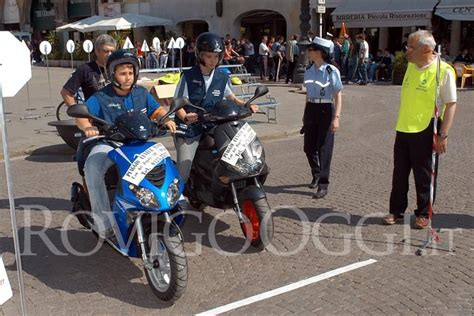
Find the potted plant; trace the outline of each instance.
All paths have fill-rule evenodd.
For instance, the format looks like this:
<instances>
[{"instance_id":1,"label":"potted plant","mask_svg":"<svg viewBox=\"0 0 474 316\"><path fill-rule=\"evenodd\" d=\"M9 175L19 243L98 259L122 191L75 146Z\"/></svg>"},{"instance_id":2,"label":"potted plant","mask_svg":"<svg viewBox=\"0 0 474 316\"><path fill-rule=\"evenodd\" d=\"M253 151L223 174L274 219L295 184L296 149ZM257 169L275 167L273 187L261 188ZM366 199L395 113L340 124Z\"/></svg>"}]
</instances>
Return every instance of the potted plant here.
<instances>
[{"instance_id":1,"label":"potted plant","mask_svg":"<svg viewBox=\"0 0 474 316\"><path fill-rule=\"evenodd\" d=\"M401 85L403 82L404 76L408 65L408 61L406 57L406 55L403 51L399 51L395 53L395 58L393 66L392 79L392 84L397 85Z\"/></svg>"}]
</instances>

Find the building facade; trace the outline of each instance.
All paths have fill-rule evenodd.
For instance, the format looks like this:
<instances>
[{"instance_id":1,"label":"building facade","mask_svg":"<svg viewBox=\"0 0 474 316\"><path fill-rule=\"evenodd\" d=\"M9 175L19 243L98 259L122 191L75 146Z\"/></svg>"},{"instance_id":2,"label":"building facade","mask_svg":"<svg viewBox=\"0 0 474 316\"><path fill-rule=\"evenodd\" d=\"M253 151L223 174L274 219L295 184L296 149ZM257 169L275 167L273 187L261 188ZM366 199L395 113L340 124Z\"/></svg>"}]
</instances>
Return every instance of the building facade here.
<instances>
[{"instance_id":1,"label":"building facade","mask_svg":"<svg viewBox=\"0 0 474 316\"><path fill-rule=\"evenodd\" d=\"M57 27L95 14L109 16L124 13L136 13L167 18L173 21L174 25L166 28L177 34L191 38L204 31L212 31L223 35L228 34L235 38L245 35L257 43L262 35L282 35L287 38L294 34L300 34L301 0L131 0L0 0L0 8L4 9L0 17L0 29L15 30L30 32L37 37ZM474 0L360 0L326 0L326 14L323 14L323 35L328 31L337 35L343 21L352 35L361 32L367 33L372 48L388 48L392 51L400 50L404 34L409 33L419 28L432 29L441 41L448 37L449 43L445 40L445 45L449 45L451 54L456 54L464 45L474 49L472 41L474 14ZM307 0L310 4L310 26L315 34L319 34L319 15L315 11L318 0ZM134 30L136 41L148 36L147 30Z\"/></svg>"}]
</instances>

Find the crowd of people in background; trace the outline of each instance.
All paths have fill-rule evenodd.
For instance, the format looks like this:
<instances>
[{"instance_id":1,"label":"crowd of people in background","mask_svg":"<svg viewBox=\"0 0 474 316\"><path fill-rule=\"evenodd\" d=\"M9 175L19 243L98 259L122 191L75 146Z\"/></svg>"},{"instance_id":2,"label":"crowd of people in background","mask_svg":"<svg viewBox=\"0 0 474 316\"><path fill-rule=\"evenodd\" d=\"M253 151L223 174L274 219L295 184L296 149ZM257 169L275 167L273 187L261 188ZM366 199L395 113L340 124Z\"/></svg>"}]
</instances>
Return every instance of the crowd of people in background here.
<instances>
[{"instance_id":1,"label":"crowd of people in background","mask_svg":"<svg viewBox=\"0 0 474 316\"><path fill-rule=\"evenodd\" d=\"M293 35L287 41L283 35L271 36L263 35L259 41L252 41L244 35L240 39L232 38L230 34L226 34L223 38L225 46L223 65L242 64L249 73L259 75L262 81L274 81L285 80L285 83L292 83L300 52L300 47L297 43L300 39L298 35ZM345 84L355 84L364 85L376 82L392 81L392 72L395 58L394 53L387 48L381 48L371 51L365 34L361 33L352 37L348 33L336 38L327 32L326 39L332 40L334 45L333 58L332 62L340 71ZM169 40L163 41L158 51L150 44L148 52L142 52L142 41L135 41L134 49L142 68L157 68L190 67L196 64L195 49L196 42L194 38L187 38L182 35L185 40L185 46L181 52L177 49L168 49ZM449 57L445 45L442 52L442 59L452 64L456 63L473 64L474 59L467 48L462 48L461 52L455 58ZM32 64L42 62L43 56L39 49L39 42L34 40L25 42L30 49ZM405 34L400 50L405 52L408 34ZM307 37L310 41L315 37L314 33L310 30Z\"/></svg>"}]
</instances>

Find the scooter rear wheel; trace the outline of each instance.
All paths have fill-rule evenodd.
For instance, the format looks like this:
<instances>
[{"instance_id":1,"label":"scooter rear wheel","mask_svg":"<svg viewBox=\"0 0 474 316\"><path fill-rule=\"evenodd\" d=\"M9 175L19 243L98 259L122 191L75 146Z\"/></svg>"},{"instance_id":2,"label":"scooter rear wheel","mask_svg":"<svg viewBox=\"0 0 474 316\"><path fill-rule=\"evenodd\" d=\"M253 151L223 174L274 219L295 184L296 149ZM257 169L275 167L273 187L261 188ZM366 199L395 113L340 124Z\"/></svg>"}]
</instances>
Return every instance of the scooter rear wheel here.
<instances>
[{"instance_id":1,"label":"scooter rear wheel","mask_svg":"<svg viewBox=\"0 0 474 316\"><path fill-rule=\"evenodd\" d=\"M246 238L250 239L251 245L260 251L266 248L272 241L274 230L274 225L270 207L266 199L262 198L263 199L256 200L246 199L241 204L242 214L248 219L248 223L241 223L241 228Z\"/></svg>"},{"instance_id":2,"label":"scooter rear wheel","mask_svg":"<svg viewBox=\"0 0 474 316\"><path fill-rule=\"evenodd\" d=\"M159 299L164 301L173 302L180 298L186 289L187 283L187 261L182 240L177 236L164 236L160 234L150 234L147 235L147 241L146 246L151 265L151 267L144 266L145 275L153 292Z\"/></svg>"}]
</instances>

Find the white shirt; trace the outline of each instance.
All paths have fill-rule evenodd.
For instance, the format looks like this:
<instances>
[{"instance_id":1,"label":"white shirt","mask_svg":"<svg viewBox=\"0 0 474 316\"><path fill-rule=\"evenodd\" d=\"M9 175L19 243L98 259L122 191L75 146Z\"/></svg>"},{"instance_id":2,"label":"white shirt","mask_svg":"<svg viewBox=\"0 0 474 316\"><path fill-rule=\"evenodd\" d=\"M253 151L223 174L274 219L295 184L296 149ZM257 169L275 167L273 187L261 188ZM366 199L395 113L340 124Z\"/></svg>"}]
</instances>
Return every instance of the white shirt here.
<instances>
[{"instance_id":1,"label":"white shirt","mask_svg":"<svg viewBox=\"0 0 474 316\"><path fill-rule=\"evenodd\" d=\"M443 104L457 102L456 79L452 71L446 71L445 75L440 85L440 97ZM425 66L420 68L415 65L415 68L420 71L422 71L431 66L432 64L437 62L436 57L432 62Z\"/></svg>"},{"instance_id":2,"label":"white shirt","mask_svg":"<svg viewBox=\"0 0 474 316\"><path fill-rule=\"evenodd\" d=\"M259 46L259 55L264 56L262 55L267 55L268 57L269 53L269 49L267 45L265 43L261 42Z\"/></svg>"}]
</instances>

